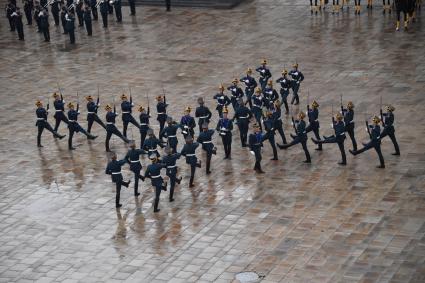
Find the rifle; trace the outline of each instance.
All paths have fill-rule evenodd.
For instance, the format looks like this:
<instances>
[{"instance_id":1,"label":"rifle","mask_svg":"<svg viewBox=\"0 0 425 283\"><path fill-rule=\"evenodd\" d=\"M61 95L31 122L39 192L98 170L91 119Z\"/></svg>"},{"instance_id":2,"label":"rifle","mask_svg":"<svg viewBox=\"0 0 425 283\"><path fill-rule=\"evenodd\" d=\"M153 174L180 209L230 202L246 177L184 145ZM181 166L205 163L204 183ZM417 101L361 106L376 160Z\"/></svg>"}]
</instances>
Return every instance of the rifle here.
<instances>
[{"instance_id":1,"label":"rifle","mask_svg":"<svg viewBox=\"0 0 425 283\"><path fill-rule=\"evenodd\" d=\"M309 95L309 90L308 88L307 102L307 109L309 109L309 99L310 93Z\"/></svg>"},{"instance_id":2,"label":"rifle","mask_svg":"<svg viewBox=\"0 0 425 283\"><path fill-rule=\"evenodd\" d=\"M131 105L132 103L132 99L131 88L129 84L128 88L129 87L130 101Z\"/></svg>"},{"instance_id":3,"label":"rifle","mask_svg":"<svg viewBox=\"0 0 425 283\"><path fill-rule=\"evenodd\" d=\"M343 109L342 96L344 95L340 94L340 103L341 109Z\"/></svg>"},{"instance_id":4,"label":"rifle","mask_svg":"<svg viewBox=\"0 0 425 283\"><path fill-rule=\"evenodd\" d=\"M163 96L164 100L164 104L166 104L166 100L165 91L164 87L162 85Z\"/></svg>"},{"instance_id":5,"label":"rifle","mask_svg":"<svg viewBox=\"0 0 425 283\"><path fill-rule=\"evenodd\" d=\"M383 112L382 109L382 94L380 97L380 116L382 125L384 126Z\"/></svg>"},{"instance_id":6,"label":"rifle","mask_svg":"<svg viewBox=\"0 0 425 283\"><path fill-rule=\"evenodd\" d=\"M113 108L115 114L116 112L116 107L115 103L115 99L113 96L113 103L114 107Z\"/></svg>"},{"instance_id":7,"label":"rifle","mask_svg":"<svg viewBox=\"0 0 425 283\"><path fill-rule=\"evenodd\" d=\"M57 86L61 97L61 101L63 101L63 97L60 86L59 87L59 83L57 83Z\"/></svg>"},{"instance_id":8,"label":"rifle","mask_svg":"<svg viewBox=\"0 0 425 283\"><path fill-rule=\"evenodd\" d=\"M366 129L368 134L371 140L371 138L372 138L369 125L367 116L367 112L365 112L365 123L367 128Z\"/></svg>"},{"instance_id":9,"label":"rifle","mask_svg":"<svg viewBox=\"0 0 425 283\"><path fill-rule=\"evenodd\" d=\"M333 112L334 114L333 103L331 103L331 104L331 108L332 122L332 127L335 123L334 115Z\"/></svg>"},{"instance_id":10,"label":"rifle","mask_svg":"<svg viewBox=\"0 0 425 283\"><path fill-rule=\"evenodd\" d=\"M293 114L293 109L291 104L291 110L290 108L291 116L292 124L296 134L297 134L297 130L295 124L295 122Z\"/></svg>"},{"instance_id":11,"label":"rifle","mask_svg":"<svg viewBox=\"0 0 425 283\"><path fill-rule=\"evenodd\" d=\"M99 88L99 84L97 87L98 94L97 97L96 106L100 105L99 104L100 99Z\"/></svg>"},{"instance_id":12,"label":"rifle","mask_svg":"<svg viewBox=\"0 0 425 283\"><path fill-rule=\"evenodd\" d=\"M146 96L148 108L149 110L149 95L147 90L146 92Z\"/></svg>"},{"instance_id":13,"label":"rifle","mask_svg":"<svg viewBox=\"0 0 425 283\"><path fill-rule=\"evenodd\" d=\"M46 110L49 111L49 104L50 104L49 100L50 98L48 96L48 101L47 105Z\"/></svg>"},{"instance_id":14,"label":"rifle","mask_svg":"<svg viewBox=\"0 0 425 283\"><path fill-rule=\"evenodd\" d=\"M79 109L79 94L77 90L77 106L76 110L78 113Z\"/></svg>"}]
</instances>

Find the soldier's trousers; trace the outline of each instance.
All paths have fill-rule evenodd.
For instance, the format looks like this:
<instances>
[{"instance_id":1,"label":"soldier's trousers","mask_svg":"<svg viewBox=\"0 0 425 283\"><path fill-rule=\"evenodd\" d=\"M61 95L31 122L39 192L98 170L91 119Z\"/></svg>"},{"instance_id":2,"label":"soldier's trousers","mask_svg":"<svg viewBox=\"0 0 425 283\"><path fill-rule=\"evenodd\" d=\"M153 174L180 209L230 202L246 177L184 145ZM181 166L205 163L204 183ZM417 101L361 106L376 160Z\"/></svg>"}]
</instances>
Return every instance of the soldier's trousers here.
<instances>
[{"instance_id":1,"label":"soldier's trousers","mask_svg":"<svg viewBox=\"0 0 425 283\"><path fill-rule=\"evenodd\" d=\"M120 201L120 195L121 187L123 183L123 181L119 181L117 182L116 183L116 207L119 207Z\"/></svg>"},{"instance_id":2,"label":"soldier's trousers","mask_svg":"<svg viewBox=\"0 0 425 283\"><path fill-rule=\"evenodd\" d=\"M58 133L52 128L50 124L47 121L40 125L38 125L38 126L37 145L40 146L41 144L41 136L44 130L45 129L46 129L52 133L55 137L60 137Z\"/></svg>"},{"instance_id":3,"label":"soldier's trousers","mask_svg":"<svg viewBox=\"0 0 425 283\"><path fill-rule=\"evenodd\" d=\"M169 178L170 182L170 189L169 200L171 201L173 198L176 181L177 177L176 176L177 172L177 168L176 167L174 168L167 168L167 173L166 173Z\"/></svg>"},{"instance_id":4,"label":"soldier's trousers","mask_svg":"<svg viewBox=\"0 0 425 283\"><path fill-rule=\"evenodd\" d=\"M346 164L346 155L344 146L345 136L346 135L343 135L339 137L333 136L326 138L323 140L317 141L320 143L318 144L327 143L337 143L340 150L342 159L342 163Z\"/></svg>"},{"instance_id":5,"label":"soldier's trousers","mask_svg":"<svg viewBox=\"0 0 425 283\"><path fill-rule=\"evenodd\" d=\"M58 26L59 24L59 12L53 12L52 10L53 19L54 17L55 26Z\"/></svg>"},{"instance_id":6,"label":"soldier's trousers","mask_svg":"<svg viewBox=\"0 0 425 283\"><path fill-rule=\"evenodd\" d=\"M319 133L319 127L317 126L312 126L311 124L306 127L306 133L309 133L311 131L314 133L315 137L317 140L321 140ZM319 142L318 147L319 150L323 149L322 148L322 146Z\"/></svg>"},{"instance_id":7,"label":"soldier's trousers","mask_svg":"<svg viewBox=\"0 0 425 283\"><path fill-rule=\"evenodd\" d=\"M288 148L299 143L301 143L303 149L306 157L306 162L311 162L311 158L306 144L307 144L307 138L301 138L297 136L297 137L294 138L293 141L286 145L284 146Z\"/></svg>"},{"instance_id":8,"label":"soldier's trousers","mask_svg":"<svg viewBox=\"0 0 425 283\"><path fill-rule=\"evenodd\" d=\"M293 98L292 96L291 104L298 105L299 103L299 98L298 93L300 86L298 83L294 82L294 84L292 88L293 92Z\"/></svg>"},{"instance_id":9,"label":"soldier's trousers","mask_svg":"<svg viewBox=\"0 0 425 283\"><path fill-rule=\"evenodd\" d=\"M129 0L128 3L129 1L130 11L131 11L131 15L135 15L136 13L135 0Z\"/></svg>"},{"instance_id":10,"label":"soldier's trousers","mask_svg":"<svg viewBox=\"0 0 425 283\"><path fill-rule=\"evenodd\" d=\"M272 131L268 131L270 132L267 132L264 138L268 140L272 148L273 152L273 159L278 159L277 150L275 141L274 132Z\"/></svg>"},{"instance_id":11,"label":"soldier's trousers","mask_svg":"<svg viewBox=\"0 0 425 283\"><path fill-rule=\"evenodd\" d=\"M264 90L267 85L268 79L266 79L262 77L260 77L259 82L262 90Z\"/></svg>"},{"instance_id":12,"label":"soldier's trousers","mask_svg":"<svg viewBox=\"0 0 425 283\"><path fill-rule=\"evenodd\" d=\"M228 134L224 135L221 135L222 140L226 158L230 158L231 156L231 151L232 135Z\"/></svg>"},{"instance_id":13,"label":"soldier's trousers","mask_svg":"<svg viewBox=\"0 0 425 283\"><path fill-rule=\"evenodd\" d=\"M15 31L15 23L12 17L8 17L10 27L10 31Z\"/></svg>"},{"instance_id":14,"label":"soldier's trousers","mask_svg":"<svg viewBox=\"0 0 425 283\"><path fill-rule=\"evenodd\" d=\"M207 150L206 153L207 153L206 166L206 173L209 174L210 172L210 168L212 156L212 152L211 150Z\"/></svg>"},{"instance_id":15,"label":"soldier's trousers","mask_svg":"<svg viewBox=\"0 0 425 283\"><path fill-rule=\"evenodd\" d=\"M113 134L114 134L119 137L125 142L127 143L130 141L125 137L124 137L114 124L113 127L107 127L107 132L105 144L106 151L110 151L109 144L109 142Z\"/></svg>"},{"instance_id":16,"label":"soldier's trousers","mask_svg":"<svg viewBox=\"0 0 425 283\"><path fill-rule=\"evenodd\" d=\"M117 8L116 6L115 11L117 22L122 22L122 14L121 7L119 7Z\"/></svg>"},{"instance_id":17,"label":"soldier's trousers","mask_svg":"<svg viewBox=\"0 0 425 283\"><path fill-rule=\"evenodd\" d=\"M380 137L381 140L388 135L390 138L394 146L395 152L396 154L400 154L400 151L398 143L395 136L395 132L393 127L391 125L392 129L388 128L389 127L384 128L384 129L381 134Z\"/></svg>"},{"instance_id":18,"label":"soldier's trousers","mask_svg":"<svg viewBox=\"0 0 425 283\"><path fill-rule=\"evenodd\" d=\"M68 31L70 38L70 43L73 44L75 43L75 31L76 30L72 29Z\"/></svg>"},{"instance_id":19,"label":"soldier's trousers","mask_svg":"<svg viewBox=\"0 0 425 283\"><path fill-rule=\"evenodd\" d=\"M381 146L380 142L374 142L372 141L367 144L361 149L357 151L355 151L355 154L359 154L368 150L372 148L374 148L378 155L380 161L380 165L383 167L385 166L384 159L381 150Z\"/></svg>"},{"instance_id":20,"label":"soldier's trousers","mask_svg":"<svg viewBox=\"0 0 425 283\"><path fill-rule=\"evenodd\" d=\"M77 14L79 25L79 26L83 26L84 24L83 15L82 11L80 12L77 13Z\"/></svg>"},{"instance_id":21,"label":"soldier's trousers","mask_svg":"<svg viewBox=\"0 0 425 283\"><path fill-rule=\"evenodd\" d=\"M17 24L16 27L18 34L18 36L20 40L24 40L24 34L23 25L21 24Z\"/></svg>"},{"instance_id":22,"label":"soldier's trousers","mask_svg":"<svg viewBox=\"0 0 425 283\"><path fill-rule=\"evenodd\" d=\"M134 195L137 196L138 194L138 189L139 179L143 179L142 178L140 175L140 170L135 170L137 171L133 171L134 175L134 181L135 179L134 188Z\"/></svg>"},{"instance_id":23,"label":"soldier's trousers","mask_svg":"<svg viewBox=\"0 0 425 283\"><path fill-rule=\"evenodd\" d=\"M248 132L249 126L248 121L247 119L241 119L243 120L247 120L246 122L238 122L238 126L240 134L241 143L244 148L247 144Z\"/></svg>"},{"instance_id":24,"label":"soldier's trousers","mask_svg":"<svg viewBox=\"0 0 425 283\"><path fill-rule=\"evenodd\" d=\"M171 0L165 0L166 6L166 10L169 11L170 11L171 5Z\"/></svg>"},{"instance_id":25,"label":"soldier's trousers","mask_svg":"<svg viewBox=\"0 0 425 283\"><path fill-rule=\"evenodd\" d=\"M357 149L357 143L355 138L354 129L354 124L348 124L350 125L346 126L345 130L349 135L352 142L353 150L356 151Z\"/></svg>"},{"instance_id":26,"label":"soldier's trousers","mask_svg":"<svg viewBox=\"0 0 425 283\"><path fill-rule=\"evenodd\" d=\"M147 131L143 130L144 131L140 131L141 138L140 147L141 148L143 148L144 143L147 135Z\"/></svg>"},{"instance_id":27,"label":"soldier's trousers","mask_svg":"<svg viewBox=\"0 0 425 283\"><path fill-rule=\"evenodd\" d=\"M279 123L279 124L275 126L275 132L277 129L277 131L281 137L283 145L284 144L288 143L287 142L285 134L283 128L282 123Z\"/></svg>"},{"instance_id":28,"label":"soldier's trousers","mask_svg":"<svg viewBox=\"0 0 425 283\"><path fill-rule=\"evenodd\" d=\"M108 13L101 13L103 25L104 28L107 28L108 24Z\"/></svg>"},{"instance_id":29,"label":"soldier's trousers","mask_svg":"<svg viewBox=\"0 0 425 283\"><path fill-rule=\"evenodd\" d=\"M55 124L54 131L57 131L61 122L62 121L67 124L69 123L68 119L67 118L63 112L57 112L55 116Z\"/></svg>"},{"instance_id":30,"label":"soldier's trousers","mask_svg":"<svg viewBox=\"0 0 425 283\"><path fill-rule=\"evenodd\" d=\"M255 160L254 170L258 171L262 171L261 164L262 157L261 154L261 149L259 149L255 151L254 150Z\"/></svg>"},{"instance_id":31,"label":"soldier's trousers","mask_svg":"<svg viewBox=\"0 0 425 283\"><path fill-rule=\"evenodd\" d=\"M157 211L158 209L160 197L161 192L162 188L162 185L156 185L155 188L155 192L154 207L154 211Z\"/></svg>"},{"instance_id":32,"label":"soldier's trousers","mask_svg":"<svg viewBox=\"0 0 425 283\"><path fill-rule=\"evenodd\" d=\"M92 22L90 21L85 21L86 31L87 29L87 34L88 36L92 36Z\"/></svg>"},{"instance_id":33,"label":"soldier's trousers","mask_svg":"<svg viewBox=\"0 0 425 283\"><path fill-rule=\"evenodd\" d=\"M25 15L27 20L27 24L30 25L32 25L32 10L30 9L25 9Z\"/></svg>"},{"instance_id":34,"label":"soldier's trousers","mask_svg":"<svg viewBox=\"0 0 425 283\"><path fill-rule=\"evenodd\" d=\"M128 117L125 118L125 121L123 118L123 134L126 138L127 136L127 132L128 124L131 123L137 127L139 130L140 128L140 124L136 121L132 115L128 114L127 113Z\"/></svg>"},{"instance_id":35,"label":"soldier's trousers","mask_svg":"<svg viewBox=\"0 0 425 283\"><path fill-rule=\"evenodd\" d=\"M192 185L193 185L194 177L196 169L196 164L190 164L190 171L191 173L190 180L189 184Z\"/></svg>"},{"instance_id":36,"label":"soldier's trousers","mask_svg":"<svg viewBox=\"0 0 425 283\"><path fill-rule=\"evenodd\" d=\"M50 41L50 37L49 28L43 28L42 30L44 37L45 41L48 42Z\"/></svg>"},{"instance_id":37,"label":"soldier's trousers","mask_svg":"<svg viewBox=\"0 0 425 283\"><path fill-rule=\"evenodd\" d=\"M87 132L90 133L94 122L96 122L100 125L105 129L106 129L106 125L102 122L98 116L99 115L92 113L94 114L88 114L87 121L88 121L88 125Z\"/></svg>"},{"instance_id":38,"label":"soldier's trousers","mask_svg":"<svg viewBox=\"0 0 425 283\"><path fill-rule=\"evenodd\" d=\"M247 98L247 102L249 105L250 109L252 109L252 96L254 93L254 89L252 88L245 88L245 94Z\"/></svg>"},{"instance_id":39,"label":"soldier's trousers","mask_svg":"<svg viewBox=\"0 0 425 283\"><path fill-rule=\"evenodd\" d=\"M70 128L69 127L69 131L68 146L70 148L72 148L72 142L73 136L76 131L74 129ZM87 131L80 127L78 131L82 133L88 137L91 135L87 132Z\"/></svg>"},{"instance_id":40,"label":"soldier's trousers","mask_svg":"<svg viewBox=\"0 0 425 283\"><path fill-rule=\"evenodd\" d=\"M96 6L92 6L91 8L92 10L93 20L96 21L98 20L98 13L97 8Z\"/></svg>"}]
</instances>

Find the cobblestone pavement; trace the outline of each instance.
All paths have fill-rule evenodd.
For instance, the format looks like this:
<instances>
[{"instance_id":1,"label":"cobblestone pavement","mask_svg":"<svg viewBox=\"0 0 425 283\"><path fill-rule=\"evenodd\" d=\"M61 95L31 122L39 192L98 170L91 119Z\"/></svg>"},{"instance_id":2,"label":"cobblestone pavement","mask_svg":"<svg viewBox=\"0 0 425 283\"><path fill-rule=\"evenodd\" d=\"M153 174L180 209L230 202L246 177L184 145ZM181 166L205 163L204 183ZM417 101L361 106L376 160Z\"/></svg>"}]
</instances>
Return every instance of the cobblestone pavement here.
<instances>
[{"instance_id":1,"label":"cobblestone pavement","mask_svg":"<svg viewBox=\"0 0 425 283\"><path fill-rule=\"evenodd\" d=\"M414 23L408 32L394 32L394 15L383 16L379 7L355 17L352 10L335 16L328 13L311 17L306 2L258 0L246 3L232 10L176 9L166 14L163 8L138 7L136 18L130 18L125 7L123 24L113 23L106 32L95 21L93 38L89 39L81 29L77 30L77 44L72 48L60 30L51 25L51 43L45 43L32 27L25 26L25 42L19 42L16 35L9 32L6 19L2 18L0 29L1 122L0 209L0 281L81 282L105 281L150 282L231 282L239 271L250 270L265 275L264 282L425 282L425 134L423 119L425 68L423 18ZM145 96L149 92L151 108L155 96L166 90L172 116L179 118L187 104L194 107L197 96L204 96L209 107L214 109L212 98L220 82L229 83L234 76L241 76L248 66L255 67L263 57L268 58L274 76L297 60L306 77L301 92L301 111L305 108L307 92L320 103L321 132L328 135L332 107L338 110L340 93L345 103L351 99L356 105L356 134L359 141L367 141L363 118L378 113L380 100L395 105L396 132L401 148L401 157L392 156L393 148L388 137L382 142L387 169L377 170L377 156L373 151L354 157L349 154L347 167L338 167L339 152L336 146L324 145L324 152L315 152L311 142L312 165L303 165L304 156L299 146L279 153L279 161L273 161L270 147L266 142L263 153L263 166L267 173L260 176L253 173L253 157L239 145L238 130L234 131L232 161L223 160L221 141L215 140L220 152L213 158L212 175L206 177L204 168L196 173L196 188L188 189L188 169L183 160L179 163L183 180L176 193L176 201L170 205L167 193L162 194L159 214L152 212L153 192L148 183L142 183L140 198L132 197L132 189L122 191L122 210L114 209L114 187L104 170L107 159L104 149L105 132L97 125L93 126L98 139L90 143L80 134L74 138L78 150L68 152L66 141L55 141L48 133L43 136L44 149L36 148L35 100L51 95L59 81L66 101L76 101L76 93L96 95L99 83L102 104L110 103L131 85L136 104L147 104ZM123 157L127 147L115 138L112 147ZM290 118L285 116L284 122L287 136L291 131ZM80 121L86 127L84 104ZM123 177L128 178L132 175L126 167ZM59 132L67 133L66 127L62 125ZM133 128L133 136L138 139L138 132ZM155 131L159 127L153 117Z\"/></svg>"}]
</instances>

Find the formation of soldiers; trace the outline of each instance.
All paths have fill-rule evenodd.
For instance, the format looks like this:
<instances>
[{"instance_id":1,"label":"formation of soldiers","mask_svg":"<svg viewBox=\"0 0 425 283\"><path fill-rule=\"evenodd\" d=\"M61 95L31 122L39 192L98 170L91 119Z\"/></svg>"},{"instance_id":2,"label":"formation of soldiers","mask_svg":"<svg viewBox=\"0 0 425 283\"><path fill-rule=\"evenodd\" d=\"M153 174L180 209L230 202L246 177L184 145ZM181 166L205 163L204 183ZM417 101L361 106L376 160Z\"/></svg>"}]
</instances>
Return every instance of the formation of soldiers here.
<instances>
[{"instance_id":1,"label":"formation of soldiers","mask_svg":"<svg viewBox=\"0 0 425 283\"><path fill-rule=\"evenodd\" d=\"M288 105L288 97L292 93L291 105L298 105L300 101L299 95L304 76L295 62L291 71L284 69L279 78L275 82L281 85L279 92L274 88L272 76L266 60L262 60L261 65L254 70L259 73L258 85L251 68L247 68L246 75L239 79L235 78L227 88L230 97L224 92L226 88L221 84L213 98L217 104L216 108L218 120L212 129L209 125L213 122L211 110L205 105L204 97L198 98L198 105L192 117L192 108L188 106L184 110L184 115L177 122L167 111L168 105L164 89L162 95L156 97L156 119L160 125L157 137L150 122L151 114L148 98L148 107L138 106L139 122L133 116L134 105L130 90L130 96L121 94L121 119L123 124L122 132L116 127L116 118L120 115L116 109L115 103L105 105L105 124L98 115L100 104L99 91L96 99L90 95L86 97L87 103L87 129L83 128L78 121L79 111L78 93L76 106L72 101L67 104L68 111L65 115L65 102L59 86L59 93L53 93L55 126L53 127L48 123L49 101L45 109L41 100L36 101L36 111L38 132L37 139L37 146L42 148L41 137L45 128L60 140L66 136L57 133L62 122L68 125L68 150L75 150L72 144L74 133L83 133L90 140L98 137L90 133L95 122L106 131L105 150L112 155L105 173L112 175L112 180L116 185L116 206L120 207L120 192L122 186L129 186L130 181L125 182L121 173L121 167L128 163L134 175L134 195L139 196L138 183L149 178L155 190L154 212L159 211L158 205L161 192L167 190L168 185L160 174L164 168L170 182L170 202L174 200L174 187L182 180L177 175L177 161L182 155L190 168L190 177L189 186L193 188L196 168L202 168L196 152L200 146L206 153L206 174L210 174L212 156L217 154L217 148L214 144L213 137L216 132L220 136L223 145L224 159L231 159L233 138L234 124L238 126L241 146L248 149L255 157L254 171L259 174L264 173L261 166L262 150L265 142L269 143L273 153L273 160L278 160L278 148L284 150L298 144L302 145L306 158L304 163L311 163L311 156L307 146L309 132L314 133L313 143L317 145L316 150L321 151L323 144L334 143L338 145L341 155L340 165L346 165L347 161L344 143L348 132L352 145L351 154L357 155L372 148L376 151L380 161L379 168L386 168L381 150L381 140L388 135L395 146L395 155L401 155L395 135L394 124L394 106L388 105L385 112L381 109L379 115L373 117L371 126L366 118L366 127L370 138L369 142L359 149L355 138L354 105L350 100L344 108L341 95L340 111L331 117L334 135L320 137L319 104L315 99L310 105L308 94L306 112L300 110L295 118ZM111 151L109 143L113 134L131 146L124 159L118 160L116 154ZM286 116L291 118L294 133L290 134L291 140L287 141L283 126L282 107L284 104ZM142 175L141 155L148 155L151 162ZM140 146L138 149L132 133L133 126L140 131ZM179 129L185 142L181 150L177 149ZM165 155L161 156L158 148L164 148ZM276 135L280 136L281 143L276 142ZM230 105L233 109L233 117L230 117ZM239 83L246 85L244 90L240 87ZM131 140L128 136L129 125L131 136ZM252 122L252 132L248 133ZM196 125L199 131L196 135Z\"/></svg>"},{"instance_id":2,"label":"formation of soldiers","mask_svg":"<svg viewBox=\"0 0 425 283\"><path fill-rule=\"evenodd\" d=\"M93 35L92 21L98 21L98 7L102 20L103 28L108 29L108 18L113 16L115 10L116 23L122 23L122 5L121 0L42 0L38 1L30 0L23 0L23 6L24 14L17 5L16 0L9 0L5 8L10 27L10 31L17 32L19 40L24 40L23 15L25 16L28 26L32 26L34 21L37 27L37 32L42 33L44 37L45 42L50 42L50 30L49 11L48 7L50 6L50 12L54 21L54 26L62 26L63 34L69 36L71 45L75 43L75 32L76 18L78 22L78 27L85 27L88 37ZM128 0L130 11L130 16L136 16L135 0ZM171 0L166 0L166 9L170 12Z\"/></svg>"}]
</instances>

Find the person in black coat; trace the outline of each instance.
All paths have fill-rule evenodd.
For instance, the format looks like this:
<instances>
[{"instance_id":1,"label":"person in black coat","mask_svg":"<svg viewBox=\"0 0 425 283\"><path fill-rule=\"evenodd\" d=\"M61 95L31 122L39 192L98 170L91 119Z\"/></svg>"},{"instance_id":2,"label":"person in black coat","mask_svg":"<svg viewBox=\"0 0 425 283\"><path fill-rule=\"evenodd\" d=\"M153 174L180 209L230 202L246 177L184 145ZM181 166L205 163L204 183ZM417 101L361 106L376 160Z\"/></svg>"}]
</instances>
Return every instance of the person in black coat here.
<instances>
[{"instance_id":1,"label":"person in black coat","mask_svg":"<svg viewBox=\"0 0 425 283\"><path fill-rule=\"evenodd\" d=\"M66 29L70 37L70 42L71 44L75 44L75 16L73 11L72 10L66 14Z\"/></svg>"},{"instance_id":2,"label":"person in black coat","mask_svg":"<svg viewBox=\"0 0 425 283\"><path fill-rule=\"evenodd\" d=\"M37 119L36 126L38 127L37 142L37 146L39 147L43 147L41 144L41 136L44 130L45 129L46 129L52 133L54 137L61 139L65 137L65 135L61 135L56 132L51 126L47 120L49 108L49 103L47 106L47 110L43 107L43 103L39 100L37 100L35 104L37 107L36 113Z\"/></svg>"},{"instance_id":3,"label":"person in black coat","mask_svg":"<svg viewBox=\"0 0 425 283\"><path fill-rule=\"evenodd\" d=\"M83 13L83 17L87 32L88 37L89 36L92 36L92 25L91 10L89 6L85 6L84 12Z\"/></svg>"},{"instance_id":4,"label":"person in black coat","mask_svg":"<svg viewBox=\"0 0 425 283\"><path fill-rule=\"evenodd\" d=\"M120 208L123 204L120 204L120 195L121 187L122 185L126 187L128 187L130 183L130 179L127 183L123 181L123 177L121 173L121 167L126 164L127 161L124 159L118 161L115 153L111 153L111 160L108 164L105 171L106 174L111 175L112 182L116 184L116 208Z\"/></svg>"},{"instance_id":5,"label":"person in black coat","mask_svg":"<svg viewBox=\"0 0 425 283\"><path fill-rule=\"evenodd\" d=\"M107 1L108 0L101 0L99 5L100 9L100 12L102 17L103 27L106 28L107 28L108 24L108 19L109 5Z\"/></svg>"},{"instance_id":6,"label":"person in black coat","mask_svg":"<svg viewBox=\"0 0 425 283\"><path fill-rule=\"evenodd\" d=\"M130 12L131 10L130 16L134 16L136 13L135 0L128 0L128 1L130 8Z\"/></svg>"},{"instance_id":7,"label":"person in black coat","mask_svg":"<svg viewBox=\"0 0 425 283\"><path fill-rule=\"evenodd\" d=\"M19 40L24 40L24 35L22 19L22 13L20 12L20 8L18 7L14 13L12 15L14 22L14 24L18 33Z\"/></svg>"},{"instance_id":8,"label":"person in black coat","mask_svg":"<svg viewBox=\"0 0 425 283\"><path fill-rule=\"evenodd\" d=\"M34 9L34 5L32 0L25 0L24 3L24 10L27 21L27 25L32 25L32 10Z\"/></svg>"},{"instance_id":9,"label":"person in black coat","mask_svg":"<svg viewBox=\"0 0 425 283\"><path fill-rule=\"evenodd\" d=\"M96 21L98 20L97 2L96 0L90 0L90 5L93 16L93 20Z\"/></svg>"},{"instance_id":10,"label":"person in black coat","mask_svg":"<svg viewBox=\"0 0 425 283\"><path fill-rule=\"evenodd\" d=\"M66 26L66 22L67 22L66 20L67 10L65 6L63 6L61 7L60 16L61 22L63 29L63 34L68 34L68 32Z\"/></svg>"},{"instance_id":11,"label":"person in black coat","mask_svg":"<svg viewBox=\"0 0 425 283\"><path fill-rule=\"evenodd\" d=\"M84 24L83 16L84 12L83 2L81 0L77 0L76 9L77 18L78 18L79 27L83 26Z\"/></svg>"},{"instance_id":12,"label":"person in black coat","mask_svg":"<svg viewBox=\"0 0 425 283\"><path fill-rule=\"evenodd\" d=\"M43 33L45 41L45 42L49 42L50 41L49 24L47 10L44 10L40 12L39 17L40 24L40 28Z\"/></svg>"},{"instance_id":13,"label":"person in black coat","mask_svg":"<svg viewBox=\"0 0 425 283\"><path fill-rule=\"evenodd\" d=\"M116 21L118 22L122 22L122 13L121 6L122 8L121 1L122 0L114 0L113 2L114 10L115 8Z\"/></svg>"},{"instance_id":14,"label":"person in black coat","mask_svg":"<svg viewBox=\"0 0 425 283\"><path fill-rule=\"evenodd\" d=\"M56 0L54 0L51 4L51 12L53 16L55 24L55 26L57 26L59 25L59 21L60 17L59 18L60 6L60 1Z\"/></svg>"},{"instance_id":15,"label":"person in black coat","mask_svg":"<svg viewBox=\"0 0 425 283\"><path fill-rule=\"evenodd\" d=\"M386 109L388 111L385 113L383 113L382 108L380 111L382 124L384 128L381 134L380 140L381 138L381 141L384 137L389 136L393 144L395 149L395 153L392 154L395 155L400 155L400 151L398 143L395 136L394 121L394 116L393 112L395 109L392 105L388 105Z\"/></svg>"},{"instance_id":16,"label":"person in black coat","mask_svg":"<svg viewBox=\"0 0 425 283\"><path fill-rule=\"evenodd\" d=\"M12 15L15 11L16 10L15 6L11 3L9 2L6 7L6 15L8 19L10 27L10 31L15 31L15 26L14 21Z\"/></svg>"},{"instance_id":17,"label":"person in black coat","mask_svg":"<svg viewBox=\"0 0 425 283\"><path fill-rule=\"evenodd\" d=\"M172 11L171 10L171 0L165 0L166 10L168 12Z\"/></svg>"}]
</instances>

